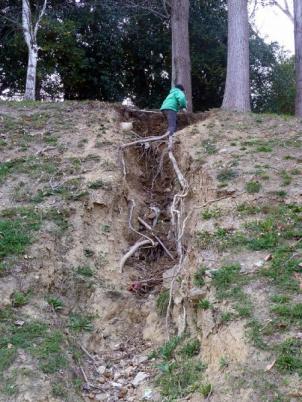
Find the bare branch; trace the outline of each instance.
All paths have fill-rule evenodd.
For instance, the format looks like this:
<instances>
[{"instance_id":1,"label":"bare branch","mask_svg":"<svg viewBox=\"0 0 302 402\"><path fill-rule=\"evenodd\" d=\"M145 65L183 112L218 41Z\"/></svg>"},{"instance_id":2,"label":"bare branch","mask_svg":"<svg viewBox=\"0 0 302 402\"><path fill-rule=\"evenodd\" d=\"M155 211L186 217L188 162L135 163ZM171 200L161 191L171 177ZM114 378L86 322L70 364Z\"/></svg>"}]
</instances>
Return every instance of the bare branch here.
<instances>
[{"instance_id":1,"label":"bare branch","mask_svg":"<svg viewBox=\"0 0 302 402\"><path fill-rule=\"evenodd\" d=\"M34 31L35 39L37 36L37 34L40 22L44 15L46 10L47 4L47 0L44 0L43 6L40 12L35 25Z\"/></svg>"}]
</instances>

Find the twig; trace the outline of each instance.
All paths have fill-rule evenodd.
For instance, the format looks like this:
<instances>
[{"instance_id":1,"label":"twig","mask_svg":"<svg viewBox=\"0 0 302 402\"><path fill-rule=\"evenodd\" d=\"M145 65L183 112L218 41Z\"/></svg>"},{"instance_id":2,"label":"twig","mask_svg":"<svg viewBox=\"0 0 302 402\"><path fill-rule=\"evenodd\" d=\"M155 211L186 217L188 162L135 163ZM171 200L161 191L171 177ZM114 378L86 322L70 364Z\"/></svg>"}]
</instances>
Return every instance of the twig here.
<instances>
[{"instance_id":1,"label":"twig","mask_svg":"<svg viewBox=\"0 0 302 402\"><path fill-rule=\"evenodd\" d=\"M153 239L152 239L146 235L142 233L141 233L134 228L132 224L132 219L133 211L136 205L134 200L132 199L130 200L132 204L130 210L129 218L128 225L129 223L129 228L135 233L142 237L146 238L148 241L152 243L152 246L154 246L154 242Z\"/></svg>"},{"instance_id":2,"label":"twig","mask_svg":"<svg viewBox=\"0 0 302 402\"><path fill-rule=\"evenodd\" d=\"M80 345L81 350L92 360L95 361L95 358L88 352L84 346Z\"/></svg>"},{"instance_id":3,"label":"twig","mask_svg":"<svg viewBox=\"0 0 302 402\"><path fill-rule=\"evenodd\" d=\"M47 151L49 151L57 148L53 146L48 146L40 150L35 153L36 156L41 155L42 155Z\"/></svg>"},{"instance_id":4,"label":"twig","mask_svg":"<svg viewBox=\"0 0 302 402\"><path fill-rule=\"evenodd\" d=\"M120 273L124 272L123 271L123 268L126 262L137 250L145 245L150 244L151 244L153 248L156 244L153 242L149 240L139 240L141 241L137 241L130 249L122 258L120 262Z\"/></svg>"},{"instance_id":5,"label":"twig","mask_svg":"<svg viewBox=\"0 0 302 402\"><path fill-rule=\"evenodd\" d=\"M86 384L90 387L91 385L89 382L89 381L86 374L84 370L80 365L79 367L81 371Z\"/></svg>"}]
</instances>

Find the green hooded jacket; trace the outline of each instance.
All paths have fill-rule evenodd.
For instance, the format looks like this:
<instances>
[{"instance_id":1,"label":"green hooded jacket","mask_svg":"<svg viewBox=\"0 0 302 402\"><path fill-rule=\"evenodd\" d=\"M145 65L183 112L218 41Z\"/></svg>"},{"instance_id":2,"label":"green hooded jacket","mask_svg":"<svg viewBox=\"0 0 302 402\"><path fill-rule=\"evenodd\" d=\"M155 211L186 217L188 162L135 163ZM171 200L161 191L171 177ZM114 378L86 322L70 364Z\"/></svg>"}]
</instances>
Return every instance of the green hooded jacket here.
<instances>
[{"instance_id":1,"label":"green hooded jacket","mask_svg":"<svg viewBox=\"0 0 302 402\"><path fill-rule=\"evenodd\" d=\"M169 94L164 101L160 109L161 110L172 110L178 113L179 109L183 109L187 107L187 104L186 97L183 91L178 88L173 87L175 88L172 88Z\"/></svg>"}]
</instances>

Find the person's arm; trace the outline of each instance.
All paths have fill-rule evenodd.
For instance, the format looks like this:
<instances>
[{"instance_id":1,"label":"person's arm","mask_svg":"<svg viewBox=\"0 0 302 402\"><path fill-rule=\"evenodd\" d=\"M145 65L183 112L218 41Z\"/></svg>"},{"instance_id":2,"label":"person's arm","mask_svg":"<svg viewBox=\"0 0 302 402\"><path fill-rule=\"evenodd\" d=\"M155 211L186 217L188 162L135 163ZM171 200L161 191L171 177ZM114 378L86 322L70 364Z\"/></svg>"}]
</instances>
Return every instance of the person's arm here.
<instances>
[{"instance_id":1,"label":"person's arm","mask_svg":"<svg viewBox=\"0 0 302 402\"><path fill-rule=\"evenodd\" d=\"M179 91L176 95L176 97L181 109L186 109L187 107L187 102L185 94L181 91Z\"/></svg>"}]
</instances>

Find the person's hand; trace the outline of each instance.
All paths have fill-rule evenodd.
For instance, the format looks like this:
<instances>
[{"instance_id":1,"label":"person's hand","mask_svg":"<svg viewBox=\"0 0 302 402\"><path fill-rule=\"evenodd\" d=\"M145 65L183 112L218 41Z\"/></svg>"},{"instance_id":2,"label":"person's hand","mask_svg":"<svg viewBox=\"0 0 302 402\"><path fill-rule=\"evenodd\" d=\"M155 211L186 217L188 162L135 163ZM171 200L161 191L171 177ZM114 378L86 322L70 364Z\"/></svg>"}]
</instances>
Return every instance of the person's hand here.
<instances>
[{"instance_id":1,"label":"person's hand","mask_svg":"<svg viewBox=\"0 0 302 402\"><path fill-rule=\"evenodd\" d=\"M187 113L187 109L185 107L183 110L184 113Z\"/></svg>"}]
</instances>

